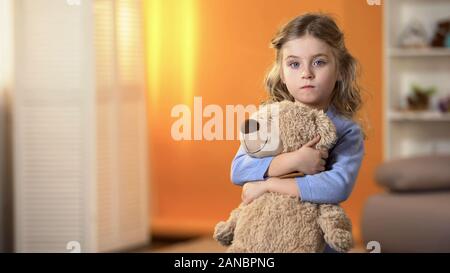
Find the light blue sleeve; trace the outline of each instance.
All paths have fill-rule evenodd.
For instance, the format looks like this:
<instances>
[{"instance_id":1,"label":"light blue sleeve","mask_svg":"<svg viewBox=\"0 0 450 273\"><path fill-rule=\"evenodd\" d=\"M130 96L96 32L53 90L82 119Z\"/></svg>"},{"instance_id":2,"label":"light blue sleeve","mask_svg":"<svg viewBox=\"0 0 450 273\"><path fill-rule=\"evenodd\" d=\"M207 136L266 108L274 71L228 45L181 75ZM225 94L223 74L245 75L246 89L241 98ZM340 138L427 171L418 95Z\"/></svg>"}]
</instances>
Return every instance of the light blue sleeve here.
<instances>
[{"instance_id":1,"label":"light blue sleeve","mask_svg":"<svg viewBox=\"0 0 450 273\"><path fill-rule=\"evenodd\" d=\"M296 181L299 188L302 201L306 201L314 203L328 203L337 204L346 200L353 189L361 164L364 153L364 144L361 129L353 122L344 132L330 153L327 164L327 171L322 172L314 175L307 175L303 177L297 177Z\"/></svg>"},{"instance_id":2,"label":"light blue sleeve","mask_svg":"<svg viewBox=\"0 0 450 273\"><path fill-rule=\"evenodd\" d=\"M265 180L264 176L270 164L274 157L255 158L248 155L241 145L232 162L230 176L233 183L237 185L242 185L246 182L252 181Z\"/></svg>"}]
</instances>

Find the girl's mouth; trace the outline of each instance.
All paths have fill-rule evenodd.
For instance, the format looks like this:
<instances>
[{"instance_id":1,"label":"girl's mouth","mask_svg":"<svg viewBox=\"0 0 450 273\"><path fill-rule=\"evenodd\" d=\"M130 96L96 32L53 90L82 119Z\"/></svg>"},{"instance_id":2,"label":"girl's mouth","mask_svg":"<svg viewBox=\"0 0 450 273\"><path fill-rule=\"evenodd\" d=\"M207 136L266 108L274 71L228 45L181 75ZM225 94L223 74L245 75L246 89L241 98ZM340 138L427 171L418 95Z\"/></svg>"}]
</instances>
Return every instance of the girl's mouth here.
<instances>
[{"instance_id":1,"label":"girl's mouth","mask_svg":"<svg viewBox=\"0 0 450 273\"><path fill-rule=\"evenodd\" d=\"M311 85L304 85L306 86L302 86L301 89L310 89L315 87Z\"/></svg>"}]
</instances>

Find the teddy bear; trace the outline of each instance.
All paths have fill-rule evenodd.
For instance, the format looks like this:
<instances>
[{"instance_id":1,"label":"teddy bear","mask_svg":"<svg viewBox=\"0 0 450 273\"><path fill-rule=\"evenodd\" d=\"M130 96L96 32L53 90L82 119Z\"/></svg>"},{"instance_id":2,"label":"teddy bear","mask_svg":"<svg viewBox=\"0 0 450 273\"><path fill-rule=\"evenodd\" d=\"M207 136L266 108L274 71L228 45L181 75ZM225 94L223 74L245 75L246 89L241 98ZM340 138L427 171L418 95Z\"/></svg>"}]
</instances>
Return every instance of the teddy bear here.
<instances>
[{"instance_id":1,"label":"teddy bear","mask_svg":"<svg viewBox=\"0 0 450 273\"><path fill-rule=\"evenodd\" d=\"M326 243L338 252L346 252L353 246L352 227L350 220L340 206L333 204L318 204L302 201L297 197L271 192L267 192L248 204L242 203L231 212L228 220L219 222L215 228L213 238L221 244L228 247L226 252L235 253L306 253L323 252ZM332 122L323 111L312 108L299 102L292 102L287 100L264 105L247 120L243 124L241 128L241 143L247 153L253 157L273 156L298 149L319 134L321 137L315 148L329 150L336 142L336 130ZM302 172L284 175L282 178L302 176Z\"/></svg>"}]
</instances>

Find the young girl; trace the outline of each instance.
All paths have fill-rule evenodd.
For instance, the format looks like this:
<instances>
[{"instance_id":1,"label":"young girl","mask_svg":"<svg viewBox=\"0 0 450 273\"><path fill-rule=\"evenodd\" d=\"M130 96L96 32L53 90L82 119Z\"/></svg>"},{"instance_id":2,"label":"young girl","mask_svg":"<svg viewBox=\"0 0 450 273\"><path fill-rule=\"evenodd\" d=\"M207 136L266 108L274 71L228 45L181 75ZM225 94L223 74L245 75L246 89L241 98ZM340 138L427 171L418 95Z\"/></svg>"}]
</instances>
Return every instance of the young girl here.
<instances>
[{"instance_id":1,"label":"young girl","mask_svg":"<svg viewBox=\"0 0 450 273\"><path fill-rule=\"evenodd\" d=\"M276 192L299 197L303 201L318 203L340 203L348 198L352 190L360 168L364 152L364 132L354 119L362 104L360 90L356 82L356 61L345 47L343 34L331 17L320 14L307 14L295 18L283 27L271 41L272 47L276 49L276 61L264 81L270 95L267 103L285 100L298 101L318 109L324 110L336 127L338 140L333 148L328 153L313 149L320 139L320 135L294 152L281 154L275 157L253 158L247 155L241 146L232 162L231 179L235 185L243 185L242 198L244 203L248 203L266 192ZM295 171L303 172L306 176L287 179L277 177Z\"/></svg>"}]
</instances>

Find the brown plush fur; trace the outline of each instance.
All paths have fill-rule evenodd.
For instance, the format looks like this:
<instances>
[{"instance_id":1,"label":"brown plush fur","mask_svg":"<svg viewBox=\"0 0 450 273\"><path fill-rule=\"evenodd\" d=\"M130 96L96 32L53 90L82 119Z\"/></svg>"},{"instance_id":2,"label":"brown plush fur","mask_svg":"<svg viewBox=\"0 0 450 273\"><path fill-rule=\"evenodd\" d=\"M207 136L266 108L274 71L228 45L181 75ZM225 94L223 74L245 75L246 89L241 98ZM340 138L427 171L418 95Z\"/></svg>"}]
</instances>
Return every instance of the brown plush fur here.
<instances>
[{"instance_id":1,"label":"brown plush fur","mask_svg":"<svg viewBox=\"0 0 450 273\"><path fill-rule=\"evenodd\" d=\"M322 252L326 243L339 252L347 252L353 245L350 221L341 207L329 204L315 204L307 202L302 202L297 198L275 193L266 193L247 205L243 204L232 211L228 220L217 223L213 237L222 244L229 247L227 252L303 252ZM284 153L296 150L319 134L322 138L315 148L322 149L330 149L336 141L336 132L333 124L323 111L316 110L297 102L284 101L275 104L279 107L279 131ZM263 108L259 111L272 114L268 108ZM276 118L266 119L273 123Z\"/></svg>"}]
</instances>

